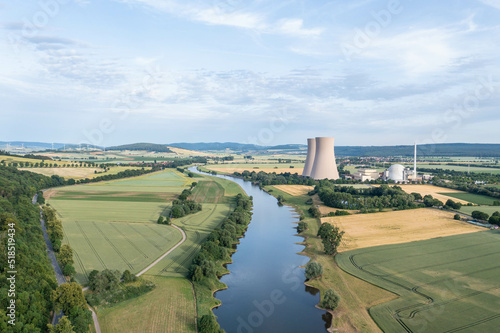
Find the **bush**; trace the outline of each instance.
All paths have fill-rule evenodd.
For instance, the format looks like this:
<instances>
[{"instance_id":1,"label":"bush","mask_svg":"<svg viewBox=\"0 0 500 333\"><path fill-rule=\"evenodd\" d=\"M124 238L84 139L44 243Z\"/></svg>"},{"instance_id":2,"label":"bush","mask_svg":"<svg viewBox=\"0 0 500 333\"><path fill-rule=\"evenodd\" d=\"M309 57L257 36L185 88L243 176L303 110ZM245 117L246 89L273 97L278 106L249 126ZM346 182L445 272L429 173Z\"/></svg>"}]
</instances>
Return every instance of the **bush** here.
<instances>
[{"instance_id":1,"label":"bush","mask_svg":"<svg viewBox=\"0 0 500 333\"><path fill-rule=\"evenodd\" d=\"M200 319L198 325L198 329L200 333L219 333L220 331L220 327L216 320L214 315L212 314L208 314L210 315L203 315Z\"/></svg>"},{"instance_id":2,"label":"bush","mask_svg":"<svg viewBox=\"0 0 500 333\"><path fill-rule=\"evenodd\" d=\"M455 220L461 220L461 218L460 214L455 214L454 217Z\"/></svg>"},{"instance_id":3,"label":"bush","mask_svg":"<svg viewBox=\"0 0 500 333\"><path fill-rule=\"evenodd\" d=\"M313 205L313 206L310 207L309 210L308 210L311 215L315 218L319 218L321 217L321 213L317 207Z\"/></svg>"},{"instance_id":4,"label":"bush","mask_svg":"<svg viewBox=\"0 0 500 333\"><path fill-rule=\"evenodd\" d=\"M306 265L305 270L305 276L307 280L309 280L317 277L322 275L323 271L323 267L320 263L314 262L310 262Z\"/></svg>"},{"instance_id":5,"label":"bush","mask_svg":"<svg viewBox=\"0 0 500 333\"><path fill-rule=\"evenodd\" d=\"M308 226L307 222L304 222L302 221L298 223L297 228L297 233L301 233L305 230L307 230Z\"/></svg>"},{"instance_id":6,"label":"bush","mask_svg":"<svg viewBox=\"0 0 500 333\"><path fill-rule=\"evenodd\" d=\"M334 291L330 289L325 292L325 293L321 306L322 307L326 309L333 310L337 307L340 300L340 296Z\"/></svg>"},{"instance_id":7,"label":"bush","mask_svg":"<svg viewBox=\"0 0 500 333\"><path fill-rule=\"evenodd\" d=\"M472 214L471 214L474 219L485 220L483 221L488 221L489 217L489 215L488 214L481 211L476 211L478 210L474 211L473 210Z\"/></svg>"}]
</instances>

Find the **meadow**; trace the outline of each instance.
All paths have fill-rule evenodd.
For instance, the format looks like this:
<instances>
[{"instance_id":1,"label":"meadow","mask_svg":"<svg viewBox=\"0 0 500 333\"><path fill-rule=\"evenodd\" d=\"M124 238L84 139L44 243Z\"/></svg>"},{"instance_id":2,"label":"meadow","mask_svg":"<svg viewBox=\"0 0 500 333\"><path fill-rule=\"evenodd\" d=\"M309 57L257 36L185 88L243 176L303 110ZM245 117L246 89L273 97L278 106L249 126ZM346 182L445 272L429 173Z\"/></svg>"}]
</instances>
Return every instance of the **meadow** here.
<instances>
[{"instance_id":1,"label":"meadow","mask_svg":"<svg viewBox=\"0 0 500 333\"><path fill-rule=\"evenodd\" d=\"M388 332L495 332L500 324L500 315L497 308L500 303L500 267L497 263L500 259L500 231L484 231L401 244L365 248L341 253L336 256L337 263L343 270L368 282L401 296L395 300L376 305L369 309L370 314L382 330Z\"/></svg>"},{"instance_id":2,"label":"meadow","mask_svg":"<svg viewBox=\"0 0 500 333\"><path fill-rule=\"evenodd\" d=\"M446 169L454 171L467 172L481 173L494 174L500 174L500 168L492 168L477 166L473 165L472 163L470 167L465 166L461 166L447 165L445 163L437 165L435 164L418 163L418 168L433 169L441 169L446 170ZM405 166L412 168L413 164L406 163Z\"/></svg>"},{"instance_id":3,"label":"meadow","mask_svg":"<svg viewBox=\"0 0 500 333\"><path fill-rule=\"evenodd\" d=\"M445 188L432 185L398 185L407 193L413 193L413 192L421 194L423 196L427 195L431 195L432 197L441 201L444 203L449 199L459 202L463 204L469 203L466 200L452 197L450 194L468 194L468 193L452 189Z\"/></svg>"},{"instance_id":4,"label":"meadow","mask_svg":"<svg viewBox=\"0 0 500 333\"><path fill-rule=\"evenodd\" d=\"M469 202L474 204L481 205L492 205L494 202L499 200L488 196L475 194L471 193L440 193L453 198Z\"/></svg>"},{"instance_id":5,"label":"meadow","mask_svg":"<svg viewBox=\"0 0 500 333\"><path fill-rule=\"evenodd\" d=\"M99 311L99 320L101 328L103 332L114 332L118 333L127 332L145 332L149 333L162 332L172 332L185 333L196 332L195 300L192 286L189 280L182 278L169 278L154 276L144 276L144 278L153 282L157 286L152 291L137 298L125 301L111 308L104 308Z\"/></svg>"}]
</instances>

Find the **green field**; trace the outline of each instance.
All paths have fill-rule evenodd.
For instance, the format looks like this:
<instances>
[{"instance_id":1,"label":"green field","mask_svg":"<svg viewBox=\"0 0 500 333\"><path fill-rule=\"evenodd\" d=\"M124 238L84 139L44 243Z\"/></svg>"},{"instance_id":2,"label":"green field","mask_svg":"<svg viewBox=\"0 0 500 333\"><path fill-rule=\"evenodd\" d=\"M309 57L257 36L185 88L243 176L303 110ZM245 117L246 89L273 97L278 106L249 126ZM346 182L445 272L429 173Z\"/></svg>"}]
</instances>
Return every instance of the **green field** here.
<instances>
[{"instance_id":1,"label":"green field","mask_svg":"<svg viewBox=\"0 0 500 333\"><path fill-rule=\"evenodd\" d=\"M156 224L159 214L167 215L170 209L172 200L193 182L178 171L170 170L127 179L58 188L46 193L47 200L56 210L63 223L65 235L65 242L69 243L75 252L76 280L84 285L88 273L94 269L101 270L105 268L123 270L128 269L133 273L137 273L159 257L182 239L181 233L173 227ZM193 191L193 197L204 206L202 211L171 221L185 230L187 238L183 244L160 262L148 273L168 276L181 277L186 275L192 259L199 249L201 243L214 228L230 213L232 206L231 196L241 192L241 188L236 183L209 176L201 178Z\"/></svg>"},{"instance_id":2,"label":"green field","mask_svg":"<svg viewBox=\"0 0 500 333\"><path fill-rule=\"evenodd\" d=\"M442 164L438 165L432 164L427 164L419 163L417 168L434 169L441 169L446 170L446 169L455 171L468 172L468 171L477 173L500 174L500 168L492 168L476 166L471 165L470 168L466 166L458 166ZM405 166L409 167L413 167L413 165L411 164L406 163Z\"/></svg>"},{"instance_id":3,"label":"green field","mask_svg":"<svg viewBox=\"0 0 500 333\"><path fill-rule=\"evenodd\" d=\"M454 198L463 200L479 205L492 205L494 201L498 201L499 200L488 196L475 194L471 193L438 193L440 194Z\"/></svg>"},{"instance_id":4,"label":"green field","mask_svg":"<svg viewBox=\"0 0 500 333\"><path fill-rule=\"evenodd\" d=\"M154 282L156 286L154 290L137 298L126 301L110 308L106 308L98 309L98 315L102 332L115 332L120 333L131 332L174 332L183 333L196 332L195 315L195 303L194 296L191 284L187 279L179 278L171 278L147 276L145 278Z\"/></svg>"},{"instance_id":5,"label":"green field","mask_svg":"<svg viewBox=\"0 0 500 333\"><path fill-rule=\"evenodd\" d=\"M473 211L481 211L486 213L491 216L494 212L499 211L500 213L500 206L462 206L462 209L461 207L460 212L470 215L471 215Z\"/></svg>"},{"instance_id":6,"label":"green field","mask_svg":"<svg viewBox=\"0 0 500 333\"><path fill-rule=\"evenodd\" d=\"M500 324L500 314L498 310L500 303L500 231L485 231L473 233L402 244L365 248L341 253L335 257L339 266L347 272L364 280L400 295L398 299L377 305L369 309L371 315L384 332L496 332Z\"/></svg>"}]
</instances>

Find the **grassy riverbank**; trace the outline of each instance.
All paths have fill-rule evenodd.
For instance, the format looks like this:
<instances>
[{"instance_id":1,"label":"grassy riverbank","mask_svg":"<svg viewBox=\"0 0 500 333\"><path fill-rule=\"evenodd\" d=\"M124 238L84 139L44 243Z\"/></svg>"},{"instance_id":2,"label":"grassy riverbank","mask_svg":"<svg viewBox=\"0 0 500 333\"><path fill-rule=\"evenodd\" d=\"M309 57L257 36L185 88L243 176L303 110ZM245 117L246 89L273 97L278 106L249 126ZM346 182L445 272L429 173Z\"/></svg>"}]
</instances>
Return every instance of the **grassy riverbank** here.
<instances>
[{"instance_id":1,"label":"grassy riverbank","mask_svg":"<svg viewBox=\"0 0 500 333\"><path fill-rule=\"evenodd\" d=\"M391 300L397 297L396 295L359 279L341 270L333 257L324 254L322 242L316 235L321 223L319 219L313 218L307 211L310 206L305 203L310 197L305 194L293 196L273 186L266 186L264 189L269 193L276 197L282 195L284 199L284 203L293 206L297 212L305 217L304 221L308 223L308 229L301 234L305 238L303 243L306 247L301 254L308 256L314 261L321 263L323 266L323 274L321 278L308 281L308 284L320 290L322 297L327 289L333 289L341 296L341 301L338 308L333 312L332 329L347 332L380 332L380 330L368 313L368 309L377 304Z\"/></svg>"}]
</instances>

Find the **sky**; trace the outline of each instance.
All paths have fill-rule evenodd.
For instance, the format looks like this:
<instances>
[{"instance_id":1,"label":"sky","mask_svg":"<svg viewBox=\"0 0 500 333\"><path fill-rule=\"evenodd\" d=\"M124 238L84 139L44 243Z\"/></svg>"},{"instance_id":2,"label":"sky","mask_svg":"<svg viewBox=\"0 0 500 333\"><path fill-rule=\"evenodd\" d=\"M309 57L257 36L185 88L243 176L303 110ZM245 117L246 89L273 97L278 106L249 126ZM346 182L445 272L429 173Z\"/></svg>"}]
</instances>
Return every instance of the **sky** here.
<instances>
[{"instance_id":1,"label":"sky","mask_svg":"<svg viewBox=\"0 0 500 333\"><path fill-rule=\"evenodd\" d=\"M473 143L500 143L500 0L453 0L435 1L387 0L322 1L240 0L64 0L0 1L0 141L32 141L93 144L107 146L137 142L171 143L176 142L234 142L270 145L305 142L308 137L333 136L337 145L389 145L468 142Z\"/></svg>"}]
</instances>

